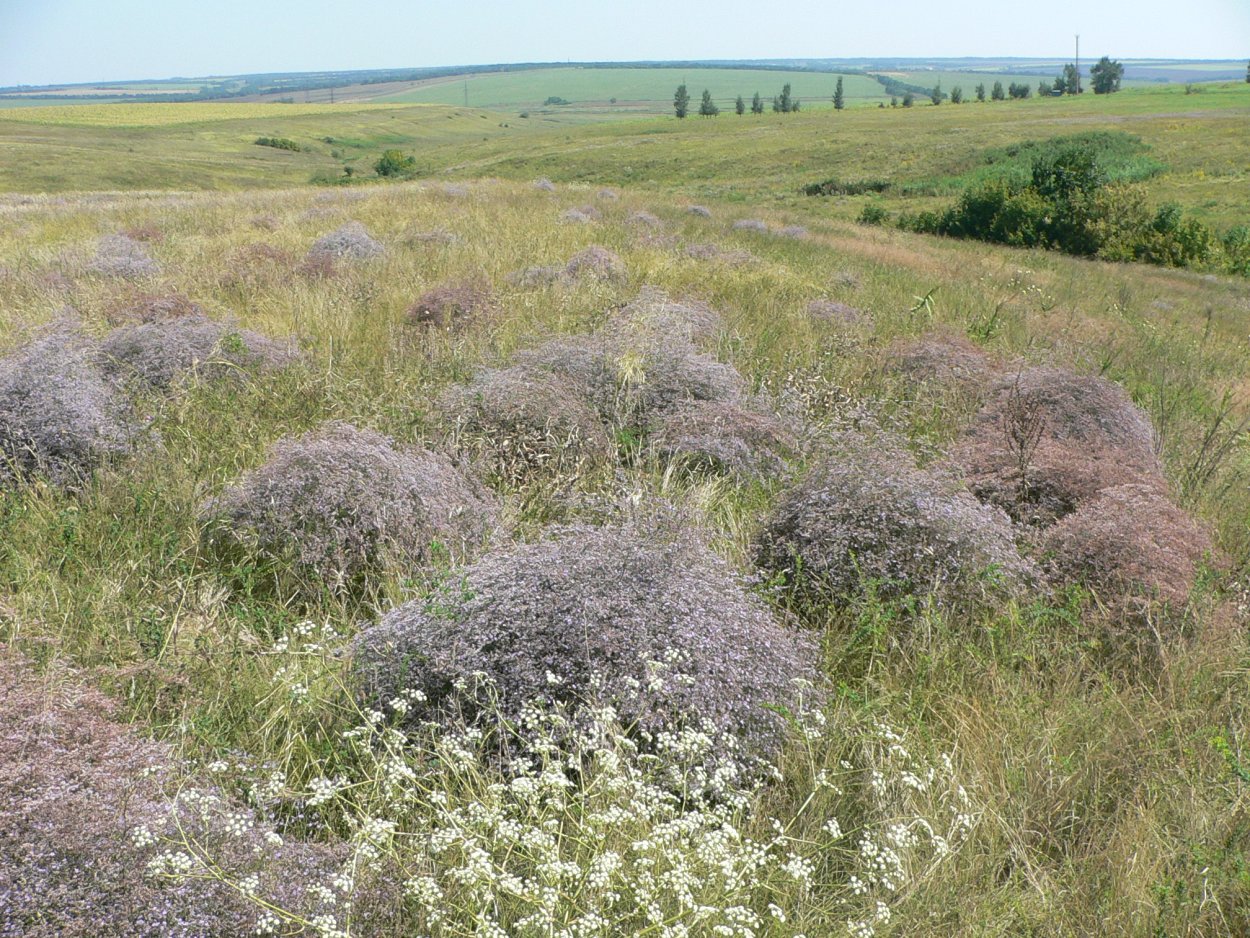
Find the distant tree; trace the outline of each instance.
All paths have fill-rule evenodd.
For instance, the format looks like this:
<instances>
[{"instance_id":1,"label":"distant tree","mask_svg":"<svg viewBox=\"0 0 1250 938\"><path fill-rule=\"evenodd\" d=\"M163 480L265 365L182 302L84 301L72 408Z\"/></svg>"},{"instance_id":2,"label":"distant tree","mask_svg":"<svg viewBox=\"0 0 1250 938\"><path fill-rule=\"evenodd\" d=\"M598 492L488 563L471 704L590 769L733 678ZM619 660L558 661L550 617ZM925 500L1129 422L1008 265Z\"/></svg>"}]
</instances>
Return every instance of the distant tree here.
<instances>
[{"instance_id":1,"label":"distant tree","mask_svg":"<svg viewBox=\"0 0 1250 938\"><path fill-rule=\"evenodd\" d=\"M690 97L686 86L683 82L677 89L674 98L674 107L677 118L682 119L686 117L688 113Z\"/></svg>"},{"instance_id":2,"label":"distant tree","mask_svg":"<svg viewBox=\"0 0 1250 938\"><path fill-rule=\"evenodd\" d=\"M892 96L890 102L890 107L894 108L898 107L899 102L897 96Z\"/></svg>"},{"instance_id":3,"label":"distant tree","mask_svg":"<svg viewBox=\"0 0 1250 938\"><path fill-rule=\"evenodd\" d=\"M1074 64L1070 63L1064 66L1063 75L1063 89L1066 94L1074 95L1082 93L1082 91L1079 72Z\"/></svg>"},{"instance_id":4,"label":"distant tree","mask_svg":"<svg viewBox=\"0 0 1250 938\"><path fill-rule=\"evenodd\" d=\"M775 100L774 110L784 113L790 113L793 109L793 102L790 83L786 83L783 87L781 94Z\"/></svg>"},{"instance_id":5,"label":"distant tree","mask_svg":"<svg viewBox=\"0 0 1250 938\"><path fill-rule=\"evenodd\" d=\"M1248 63L1247 69L1246 80L1245 78L1246 83L1250 84L1250 63Z\"/></svg>"},{"instance_id":6,"label":"distant tree","mask_svg":"<svg viewBox=\"0 0 1250 938\"><path fill-rule=\"evenodd\" d=\"M735 105L735 111L737 115L743 115L746 110L746 104L743 97L739 95L736 100Z\"/></svg>"},{"instance_id":7,"label":"distant tree","mask_svg":"<svg viewBox=\"0 0 1250 938\"><path fill-rule=\"evenodd\" d=\"M961 104L963 101L963 94L961 86L954 86L950 93L950 100L952 104Z\"/></svg>"},{"instance_id":8,"label":"distant tree","mask_svg":"<svg viewBox=\"0 0 1250 938\"><path fill-rule=\"evenodd\" d=\"M1024 99L1030 97L1032 89L1027 83L1019 83L1013 82L1009 85L1008 92L1009 97L1013 99Z\"/></svg>"},{"instance_id":9,"label":"distant tree","mask_svg":"<svg viewBox=\"0 0 1250 938\"><path fill-rule=\"evenodd\" d=\"M704 89L699 110L699 115L705 117L719 115L719 108L714 104L709 89Z\"/></svg>"},{"instance_id":10,"label":"distant tree","mask_svg":"<svg viewBox=\"0 0 1250 938\"><path fill-rule=\"evenodd\" d=\"M1005 99L1005 92L1001 81L996 81L992 88L991 95L992 101L1001 101Z\"/></svg>"},{"instance_id":11,"label":"distant tree","mask_svg":"<svg viewBox=\"0 0 1250 938\"><path fill-rule=\"evenodd\" d=\"M410 175L416 171L416 160L414 156L406 155L400 149L387 149L374 164L376 174L383 177L398 177Z\"/></svg>"},{"instance_id":12,"label":"distant tree","mask_svg":"<svg viewBox=\"0 0 1250 938\"><path fill-rule=\"evenodd\" d=\"M1108 56L1104 56L1090 69L1090 75L1092 87L1095 94L1107 94L1119 91L1124 68L1120 62L1111 60Z\"/></svg>"},{"instance_id":13,"label":"distant tree","mask_svg":"<svg viewBox=\"0 0 1250 938\"><path fill-rule=\"evenodd\" d=\"M1052 86L1044 80L1039 82L1037 92L1039 97L1046 97L1050 95Z\"/></svg>"},{"instance_id":14,"label":"distant tree","mask_svg":"<svg viewBox=\"0 0 1250 938\"><path fill-rule=\"evenodd\" d=\"M929 96L932 104L936 106L941 104L944 96L940 86L940 80L929 93Z\"/></svg>"},{"instance_id":15,"label":"distant tree","mask_svg":"<svg viewBox=\"0 0 1250 938\"><path fill-rule=\"evenodd\" d=\"M902 106L905 108L909 108L913 106L914 102L914 94L909 91L903 95L902 102Z\"/></svg>"},{"instance_id":16,"label":"distant tree","mask_svg":"<svg viewBox=\"0 0 1250 938\"><path fill-rule=\"evenodd\" d=\"M844 109L845 103L843 85L843 79L841 75L837 79L833 101L835 109L840 110ZM1248 75L1247 80L1250 81L1250 69L1248 69Z\"/></svg>"},{"instance_id":17,"label":"distant tree","mask_svg":"<svg viewBox=\"0 0 1250 938\"><path fill-rule=\"evenodd\" d=\"M758 91L754 95L751 106L751 112L754 114L762 114L764 111L764 106L762 98Z\"/></svg>"},{"instance_id":18,"label":"distant tree","mask_svg":"<svg viewBox=\"0 0 1250 938\"><path fill-rule=\"evenodd\" d=\"M984 83L979 83L975 88L976 100L979 102L984 102L986 98L986 89Z\"/></svg>"}]
</instances>

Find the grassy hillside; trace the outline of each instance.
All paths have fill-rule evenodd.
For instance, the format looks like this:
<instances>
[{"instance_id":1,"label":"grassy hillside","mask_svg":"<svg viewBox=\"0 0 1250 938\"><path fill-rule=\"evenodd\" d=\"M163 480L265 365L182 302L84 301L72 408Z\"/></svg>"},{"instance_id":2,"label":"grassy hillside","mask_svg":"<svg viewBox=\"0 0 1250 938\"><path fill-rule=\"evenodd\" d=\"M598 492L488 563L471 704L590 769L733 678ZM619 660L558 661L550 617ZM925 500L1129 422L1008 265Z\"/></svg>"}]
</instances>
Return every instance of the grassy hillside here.
<instances>
[{"instance_id":1,"label":"grassy hillside","mask_svg":"<svg viewBox=\"0 0 1250 938\"><path fill-rule=\"evenodd\" d=\"M968 184L1029 171L1029 141L1103 131L1112 172L1219 228L1247 222L1250 85L999 103L629 121L412 103L135 105L0 111L0 496L0 937L73 938L101 935L516 936L760 936L1238 936L1250 933L1250 302L1245 279L935 238L853 221L869 202L894 211L947 204ZM419 179L371 179L373 161L389 147L415 155ZM881 194L805 197L802 185L829 179L889 182ZM616 708L577 709L577 692L599 688ZM540 72L525 94L561 95ZM512 680L541 700L518 711ZM298 151L255 145L260 136L295 141ZM319 448L280 442L318 430Z\"/></svg>"},{"instance_id":2,"label":"grassy hillside","mask_svg":"<svg viewBox=\"0 0 1250 938\"><path fill-rule=\"evenodd\" d=\"M1091 263L823 221L799 237L776 234L798 217L780 208L713 203L709 219L686 213L677 199L563 184L554 192L489 180L460 188L411 184L357 190L17 199L0 207L0 333L8 344L72 306L90 335L102 336L138 304L178 291L216 317L275 338L296 337L304 363L276 372L138 396L153 441L105 468L77 494L37 483L0 496L0 637L44 667L48 682L96 681L142 726L240 797L266 777L269 818L291 842L340 843L362 866L354 935L402 933L369 926L368 846L352 825L395 815L414 830L441 810L423 794L402 813L373 789L400 766L463 806L502 797L489 765L450 755L383 764L342 737L360 719L343 696L340 647L319 637L322 622L350 637L395 604L434 590L426 573L387 567L360 594L291 593L284 568L226 561L207 548L199 508L242 471L260 465L271 442L334 418L436 446L448 428L434 403L447 387L549 335L588 333L647 285L710 303L729 326L712 347L814 444L836 431L876 426L902 436L924 463L941 463L979 404L979 391L941 377L915 383L898 371L897 342L951 329L1012 370L1022 362L1070 368L1120 381L1155 423L1172 496L1210 527L1227 561L1204 575L1180 616L1130 626L1088 592L1034 590L1010 600L876 595L873 586L841 603L796 608L834 689L826 731L815 730L782 761L782 776L724 823L764 844L770 817L793 819L776 857L745 887L698 886L713 922L749 907L759 935L836 935L849 919L880 935L1238 935L1250 928L1250 884L1245 876L1246 612L1250 467L1240 430L1248 402L1245 284L1179 272ZM710 527L716 548L736 569L750 569L752 539L786 482L750 483L683 473L644 457L619 467L496 481L505 539L534 539L555 522L593 523L664 499ZM443 935L491 913L507 923L542 904L526 887L485 904L455 891L454 861L398 838L380 849L449 889ZM902 837L903 877L889 887L870 875L854 839L901 822L946 831L953 803L961 817L942 852ZM424 290L471 280L488 293L493 313L462 331L415 326L406 311ZM578 829L579 775L568 814L556 814L561 857L651 837L642 805L615 814L611 837ZM624 276L523 286L509 275L525 266L558 264L592 242L620 252ZM139 231L160 272L131 282L90 274L86 266L101 234ZM383 259L300 268L313 240L353 218L386 246ZM517 847L491 875L547 876L543 862ZM224 840L195 845L223 877L242 876ZM823 297L859 311L843 323L812 317L809 302ZM564 920L600 895L589 884L556 900ZM605 933L646 933L629 901ZM336 776L350 786L324 802L307 793ZM677 898L663 898L662 919L694 922ZM774 233L732 229L749 211ZM565 210L590 205L590 222L564 222ZM97 914L95 930L123 914L121 903ZM826 831L829 817L850 833L842 847ZM427 922L414 898L405 931ZM686 840L665 847L666 862L684 856ZM815 864L796 880L793 857Z\"/></svg>"},{"instance_id":3,"label":"grassy hillside","mask_svg":"<svg viewBox=\"0 0 1250 938\"><path fill-rule=\"evenodd\" d=\"M881 179L894 185L885 199L888 208L922 209L945 203L994 148L1106 127L1141 137L1151 157L1167 168L1146 182L1151 199L1176 202L1218 229L1245 223L1243 140L1250 115L1250 85L1208 86L1201 94L1187 95L1182 88L1156 88L1113 95L934 107L925 102L911 109L860 109L759 116L619 121L571 127L581 119L554 107L527 119L459 108L292 105L157 105L12 111L0 118L0 190L20 192L105 188L227 188L283 185L339 176L348 165L364 178L383 149L395 147L415 153L419 174L439 178L467 178L486 175L624 184L700 199L720 198L777 203L814 216L855 217L869 197L811 200L797 194L802 185L834 177L846 180ZM256 136L293 138L305 151L293 153L254 146ZM82 121L144 123L122 132Z\"/></svg>"}]
</instances>

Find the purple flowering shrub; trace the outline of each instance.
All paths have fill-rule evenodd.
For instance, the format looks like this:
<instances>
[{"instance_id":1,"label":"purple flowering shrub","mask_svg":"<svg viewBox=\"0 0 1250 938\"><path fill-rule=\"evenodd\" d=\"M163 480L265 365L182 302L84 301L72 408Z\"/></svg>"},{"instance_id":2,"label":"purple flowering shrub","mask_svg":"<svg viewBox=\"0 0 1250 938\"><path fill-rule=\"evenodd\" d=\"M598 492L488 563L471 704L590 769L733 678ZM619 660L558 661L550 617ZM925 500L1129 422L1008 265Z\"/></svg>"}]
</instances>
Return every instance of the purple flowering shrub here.
<instances>
[{"instance_id":1,"label":"purple flowering shrub","mask_svg":"<svg viewBox=\"0 0 1250 938\"><path fill-rule=\"evenodd\" d=\"M373 238L361 222L351 221L334 231L319 238L308 252L307 259L313 261L324 259L335 260L368 260L385 255L385 248L380 242Z\"/></svg>"},{"instance_id":2,"label":"purple flowering shrub","mask_svg":"<svg viewBox=\"0 0 1250 938\"><path fill-rule=\"evenodd\" d=\"M466 569L455 590L430 601L415 601L396 609L357 638L352 666L364 697L380 707L408 690L424 693L425 705L412 711L411 719L444 718L464 707L462 690L477 671L495 684L501 714L516 720L529 700L575 705L585 700L610 703L625 722L648 734L709 720L719 732L730 732L755 754L775 754L784 736L786 723L770 705L794 706L800 691L794 679L816 680L814 640L778 623L763 602L748 593L737 575L682 526L634 523L600 528L558 528L540 542L488 554Z\"/></svg>"},{"instance_id":3,"label":"purple flowering shrub","mask_svg":"<svg viewBox=\"0 0 1250 938\"><path fill-rule=\"evenodd\" d=\"M884 595L934 592L951 598L981 582L992 567L996 580L1008 586L1032 579L1032 569L1018 554L1010 520L1002 511L982 504L941 470L919 468L904 448L887 438L849 434L835 440L831 452L778 500L756 541L756 561L763 570L782 579L797 596L822 601L857 595L868 580Z\"/></svg>"},{"instance_id":4,"label":"purple flowering shrub","mask_svg":"<svg viewBox=\"0 0 1250 938\"><path fill-rule=\"evenodd\" d=\"M383 567L420 565L435 559L441 549L456 558L469 552L483 541L495 522L498 512L492 499L442 455L417 448L396 446L387 436L334 421L302 436L283 438L272 447L267 463L249 472L201 508L211 544L228 553L240 550L291 564L303 575L337 590L355 587L366 574Z\"/></svg>"},{"instance_id":5,"label":"purple flowering shrub","mask_svg":"<svg viewBox=\"0 0 1250 938\"><path fill-rule=\"evenodd\" d=\"M43 476L56 485L71 487L82 482L101 462L129 453L142 433L125 398L96 364L97 346L70 321L61 321L37 333L30 342L0 359L0 485L12 484L24 477Z\"/></svg>"},{"instance_id":6,"label":"purple flowering shrub","mask_svg":"<svg viewBox=\"0 0 1250 938\"><path fill-rule=\"evenodd\" d=\"M296 355L289 345L275 341L257 333L196 314L159 319L119 328L105 338L101 345L101 362L106 371L117 377L133 377L155 389L168 389L179 380L193 373L209 381L221 380L250 370L263 371L279 368L293 361Z\"/></svg>"}]
</instances>

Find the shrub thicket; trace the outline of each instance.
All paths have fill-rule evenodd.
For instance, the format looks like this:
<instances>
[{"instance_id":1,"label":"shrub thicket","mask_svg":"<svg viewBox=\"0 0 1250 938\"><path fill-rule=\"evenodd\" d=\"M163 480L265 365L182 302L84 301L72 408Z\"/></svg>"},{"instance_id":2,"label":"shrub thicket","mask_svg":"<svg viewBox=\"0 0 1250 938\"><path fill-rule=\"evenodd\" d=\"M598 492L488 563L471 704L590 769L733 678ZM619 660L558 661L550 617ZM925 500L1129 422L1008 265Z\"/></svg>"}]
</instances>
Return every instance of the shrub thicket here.
<instances>
[{"instance_id":1,"label":"shrub thicket","mask_svg":"<svg viewBox=\"0 0 1250 938\"><path fill-rule=\"evenodd\" d=\"M424 564L445 554L461 557L483 542L498 514L491 498L439 454L415 448L401 448L382 435L341 423L330 423L304 436L283 438L272 447L266 464L243 475L219 496L206 502L201 510L210 544L227 555L239 552L291 565L301 579L340 591L361 586L365 575L392 566Z\"/></svg>"},{"instance_id":2,"label":"shrub thicket","mask_svg":"<svg viewBox=\"0 0 1250 938\"><path fill-rule=\"evenodd\" d=\"M1187 219L1173 204L1151 210L1140 187L1112 181L1095 142L1074 141L1047 149L1034 159L1028 182L1002 177L966 189L956 204L942 211L900 216L899 226L910 230L1019 246L1048 248L1071 254L1117 261L1139 261L1168 266L1200 265L1217 256L1218 241L1208 229L1195 219Z\"/></svg>"},{"instance_id":3,"label":"shrub thicket","mask_svg":"<svg viewBox=\"0 0 1250 938\"><path fill-rule=\"evenodd\" d=\"M941 470L918 468L909 454L896 443L876 436L847 436L835 440L833 451L811 469L801 481L782 495L756 541L756 561L763 570L782 579L793 595L802 600L828 601L851 597L870 587L885 595L936 593L949 599L983 584L1017 585L1032 573L1017 551L1009 518L997 509L983 505Z\"/></svg>"},{"instance_id":4,"label":"shrub thicket","mask_svg":"<svg viewBox=\"0 0 1250 938\"><path fill-rule=\"evenodd\" d=\"M353 665L365 697L380 706L411 689L422 691L426 704L409 712L413 720L452 715L463 703L456 687L480 672L495 683L502 713L516 720L526 703L542 699L576 706L588 701L610 703L629 725L648 735L710 720L717 732L730 732L755 754L775 754L784 738L787 722L771 707L794 707L801 693L794 679L816 680L813 641L778 624L763 603L746 592L738 577L681 525L635 524L558 530L540 542L487 555L467 569L454 594L401 606L358 638Z\"/></svg>"},{"instance_id":5,"label":"shrub thicket","mask_svg":"<svg viewBox=\"0 0 1250 938\"><path fill-rule=\"evenodd\" d=\"M78 330L77 325L63 320L43 330L28 343L0 360L0 486L11 485L24 478L41 475L56 485L71 487L81 483L102 461L129 453L141 435L127 401L98 365L98 347Z\"/></svg>"},{"instance_id":6,"label":"shrub thicket","mask_svg":"<svg viewBox=\"0 0 1250 938\"><path fill-rule=\"evenodd\" d=\"M277 137L269 137L263 136L258 138L254 141L255 145L296 152L300 152L303 148L295 141L289 138Z\"/></svg>"}]
</instances>

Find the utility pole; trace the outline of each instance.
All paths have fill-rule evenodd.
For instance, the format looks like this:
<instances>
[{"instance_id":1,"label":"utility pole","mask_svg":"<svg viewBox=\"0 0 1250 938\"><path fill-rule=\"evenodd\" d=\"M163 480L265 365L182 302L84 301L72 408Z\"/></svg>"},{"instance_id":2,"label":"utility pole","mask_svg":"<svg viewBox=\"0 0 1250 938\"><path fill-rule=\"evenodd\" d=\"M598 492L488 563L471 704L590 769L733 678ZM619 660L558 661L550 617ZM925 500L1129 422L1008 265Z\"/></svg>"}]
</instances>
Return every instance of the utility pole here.
<instances>
[{"instance_id":1,"label":"utility pole","mask_svg":"<svg viewBox=\"0 0 1250 938\"><path fill-rule=\"evenodd\" d=\"M1079 45L1079 34L1076 34L1075 63L1077 87L1077 94L1082 93L1080 70Z\"/></svg>"}]
</instances>

